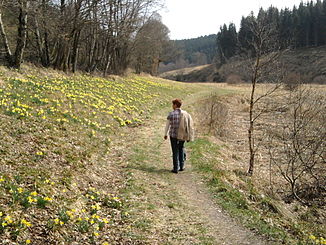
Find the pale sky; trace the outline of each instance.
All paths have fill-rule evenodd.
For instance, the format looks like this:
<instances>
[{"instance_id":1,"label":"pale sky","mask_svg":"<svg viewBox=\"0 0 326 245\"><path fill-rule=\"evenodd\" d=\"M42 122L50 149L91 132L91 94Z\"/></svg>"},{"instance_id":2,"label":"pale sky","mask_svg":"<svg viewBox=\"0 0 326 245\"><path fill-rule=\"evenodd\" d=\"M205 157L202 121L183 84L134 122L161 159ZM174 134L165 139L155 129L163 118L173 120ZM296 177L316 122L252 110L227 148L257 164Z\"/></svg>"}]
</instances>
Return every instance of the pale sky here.
<instances>
[{"instance_id":1,"label":"pale sky","mask_svg":"<svg viewBox=\"0 0 326 245\"><path fill-rule=\"evenodd\" d=\"M227 25L232 22L236 24L238 30L240 23L241 17L249 15L252 10L256 16L260 7L267 8L272 5L280 9L287 7L291 9L294 5L298 6L302 0L165 0L166 4L166 8L160 11L163 23L170 29L170 39L187 39L212 34L217 34L219 27L225 23ZM305 4L308 1L304 0Z\"/></svg>"}]
</instances>

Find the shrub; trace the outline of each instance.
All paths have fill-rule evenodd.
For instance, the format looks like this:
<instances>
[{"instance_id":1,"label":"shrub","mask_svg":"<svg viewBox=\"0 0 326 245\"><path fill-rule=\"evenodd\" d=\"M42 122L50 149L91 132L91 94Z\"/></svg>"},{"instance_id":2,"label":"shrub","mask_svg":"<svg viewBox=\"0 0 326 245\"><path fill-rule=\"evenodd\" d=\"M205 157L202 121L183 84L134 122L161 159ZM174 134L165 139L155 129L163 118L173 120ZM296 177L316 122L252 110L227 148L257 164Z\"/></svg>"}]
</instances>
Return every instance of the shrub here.
<instances>
[{"instance_id":1,"label":"shrub","mask_svg":"<svg viewBox=\"0 0 326 245\"><path fill-rule=\"evenodd\" d=\"M228 76L226 80L226 83L231 84L237 84L242 83L244 82L239 75L235 74L232 74Z\"/></svg>"}]
</instances>

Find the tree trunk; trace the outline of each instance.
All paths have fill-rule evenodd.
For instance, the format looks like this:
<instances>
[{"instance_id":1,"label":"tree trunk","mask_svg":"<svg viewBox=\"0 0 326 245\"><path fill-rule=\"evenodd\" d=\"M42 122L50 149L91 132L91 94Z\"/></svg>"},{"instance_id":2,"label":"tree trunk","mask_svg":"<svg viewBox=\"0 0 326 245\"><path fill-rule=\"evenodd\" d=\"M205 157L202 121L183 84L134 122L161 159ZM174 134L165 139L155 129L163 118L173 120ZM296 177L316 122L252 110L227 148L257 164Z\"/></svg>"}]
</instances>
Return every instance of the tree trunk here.
<instances>
[{"instance_id":1,"label":"tree trunk","mask_svg":"<svg viewBox=\"0 0 326 245\"><path fill-rule=\"evenodd\" d=\"M49 66L49 62L48 57L45 50L41 35L40 34L39 26L38 21L36 15L34 19L35 25L35 34L37 45L38 52L41 63L44 67L48 67Z\"/></svg>"},{"instance_id":2,"label":"tree trunk","mask_svg":"<svg viewBox=\"0 0 326 245\"><path fill-rule=\"evenodd\" d=\"M13 67L17 68L19 69L23 59L23 53L26 45L27 33L27 10L28 4L27 0L20 0L19 2L20 8L19 6L19 11L20 11L18 20L19 20L18 32L17 43L13 63Z\"/></svg>"},{"instance_id":3,"label":"tree trunk","mask_svg":"<svg viewBox=\"0 0 326 245\"><path fill-rule=\"evenodd\" d=\"M42 55L44 62L43 66L45 67L49 67L51 63L50 54L49 43L49 39L47 25L46 18L47 20L47 14L46 10L47 6L46 0L42 0L42 15L44 30L44 42L43 46ZM40 36L40 40L42 40L41 34Z\"/></svg>"},{"instance_id":4,"label":"tree trunk","mask_svg":"<svg viewBox=\"0 0 326 245\"><path fill-rule=\"evenodd\" d=\"M151 71L151 75L156 76L158 73L158 66L159 68L160 59L158 58L153 58L152 68Z\"/></svg>"},{"instance_id":5,"label":"tree trunk","mask_svg":"<svg viewBox=\"0 0 326 245\"><path fill-rule=\"evenodd\" d=\"M72 72L75 73L77 68L78 54L78 46L80 35L80 31L76 31L74 35L73 48L72 53L72 57L71 61L72 65Z\"/></svg>"},{"instance_id":6,"label":"tree trunk","mask_svg":"<svg viewBox=\"0 0 326 245\"><path fill-rule=\"evenodd\" d=\"M44 49L45 54L44 54L46 61L46 67L50 66L51 62L50 58L49 43L48 38L48 34L47 30L45 30L44 37L44 41L45 51Z\"/></svg>"},{"instance_id":7,"label":"tree trunk","mask_svg":"<svg viewBox=\"0 0 326 245\"><path fill-rule=\"evenodd\" d=\"M248 175L252 175L254 170L255 156L256 149L255 148L254 129L254 116L253 118L254 110L254 105L255 93L256 85L258 77L258 73L260 64L260 55L258 54L255 65L252 80L252 84L250 101L249 114L249 128L248 133L249 153L250 158L249 160L249 164Z\"/></svg>"},{"instance_id":8,"label":"tree trunk","mask_svg":"<svg viewBox=\"0 0 326 245\"><path fill-rule=\"evenodd\" d=\"M2 19L2 11L0 7L0 32L3 46L4 46L6 54L6 58L9 66L11 66L13 62L13 59L9 44L6 33L4 27Z\"/></svg>"}]
</instances>

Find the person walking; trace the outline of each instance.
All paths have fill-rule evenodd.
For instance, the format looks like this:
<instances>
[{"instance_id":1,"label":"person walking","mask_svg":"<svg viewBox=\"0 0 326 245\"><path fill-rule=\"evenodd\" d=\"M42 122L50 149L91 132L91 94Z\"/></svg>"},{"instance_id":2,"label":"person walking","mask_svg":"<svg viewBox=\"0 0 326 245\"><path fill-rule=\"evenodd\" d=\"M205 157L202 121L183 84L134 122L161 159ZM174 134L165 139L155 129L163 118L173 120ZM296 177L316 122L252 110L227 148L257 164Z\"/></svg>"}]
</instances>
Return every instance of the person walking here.
<instances>
[{"instance_id":1,"label":"person walking","mask_svg":"<svg viewBox=\"0 0 326 245\"><path fill-rule=\"evenodd\" d=\"M176 173L179 171L183 171L185 167L184 164L185 160L185 156L184 145L185 141L190 142L188 141L193 141L194 137L194 132L193 121L191 115L185 111L181 110L182 102L180 99L174 99L172 102L173 111L168 114L167 119L164 136L164 139L167 140L169 133L173 157L173 168L171 172Z\"/></svg>"}]
</instances>

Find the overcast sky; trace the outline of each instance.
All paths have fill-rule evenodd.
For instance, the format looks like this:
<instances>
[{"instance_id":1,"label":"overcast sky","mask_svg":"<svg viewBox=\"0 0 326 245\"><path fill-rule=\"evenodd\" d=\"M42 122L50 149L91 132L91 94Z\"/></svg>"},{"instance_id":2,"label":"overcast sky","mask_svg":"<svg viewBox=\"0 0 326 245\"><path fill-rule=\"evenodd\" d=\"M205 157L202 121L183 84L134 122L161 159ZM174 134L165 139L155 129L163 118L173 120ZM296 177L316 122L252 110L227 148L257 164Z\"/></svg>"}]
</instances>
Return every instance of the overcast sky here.
<instances>
[{"instance_id":1,"label":"overcast sky","mask_svg":"<svg viewBox=\"0 0 326 245\"><path fill-rule=\"evenodd\" d=\"M247 16L252 10L256 15L260 7L267 8L272 5L281 9L287 7L291 9L294 5L298 6L302 0L165 0L166 4L166 8L160 11L163 23L170 29L170 39L187 39L217 33L219 29L219 27L225 23L228 24L231 22L235 23L238 30L240 22L242 16ZM307 0L303 0L304 4Z\"/></svg>"}]
</instances>

